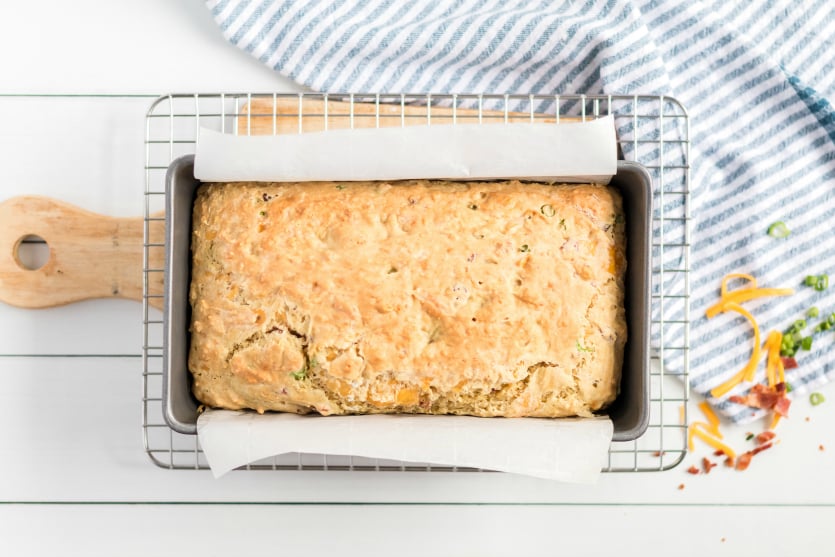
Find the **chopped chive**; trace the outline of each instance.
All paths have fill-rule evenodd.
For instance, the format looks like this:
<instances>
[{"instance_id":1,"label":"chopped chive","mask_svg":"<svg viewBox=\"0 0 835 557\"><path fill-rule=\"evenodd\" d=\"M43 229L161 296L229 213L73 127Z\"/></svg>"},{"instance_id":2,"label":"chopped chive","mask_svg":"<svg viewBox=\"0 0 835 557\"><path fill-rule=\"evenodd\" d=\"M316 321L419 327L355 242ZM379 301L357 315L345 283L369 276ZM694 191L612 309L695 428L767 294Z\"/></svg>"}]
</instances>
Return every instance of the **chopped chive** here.
<instances>
[{"instance_id":1,"label":"chopped chive","mask_svg":"<svg viewBox=\"0 0 835 557\"><path fill-rule=\"evenodd\" d=\"M263 210L259 212L259 215L263 217L266 216L266 211L263 211Z\"/></svg>"},{"instance_id":2,"label":"chopped chive","mask_svg":"<svg viewBox=\"0 0 835 557\"><path fill-rule=\"evenodd\" d=\"M335 186L337 190L343 190L347 187L343 184L339 184Z\"/></svg>"},{"instance_id":3,"label":"chopped chive","mask_svg":"<svg viewBox=\"0 0 835 557\"><path fill-rule=\"evenodd\" d=\"M752 433L748 433L746 436L745 440L748 441L752 440L754 438L754 434Z\"/></svg>"},{"instance_id":4,"label":"chopped chive","mask_svg":"<svg viewBox=\"0 0 835 557\"><path fill-rule=\"evenodd\" d=\"M299 370L294 372L291 372L290 375L291 376L296 380L301 380L305 378L306 377L307 371L306 367L304 367Z\"/></svg>"},{"instance_id":5,"label":"chopped chive","mask_svg":"<svg viewBox=\"0 0 835 557\"><path fill-rule=\"evenodd\" d=\"M812 346L813 340L811 336L806 336L808 337L804 337L801 341L801 346L803 350L808 351L810 350Z\"/></svg>"},{"instance_id":6,"label":"chopped chive","mask_svg":"<svg viewBox=\"0 0 835 557\"><path fill-rule=\"evenodd\" d=\"M827 289L829 284L829 278L827 274L823 274L818 276L814 287L816 291L822 291Z\"/></svg>"},{"instance_id":7,"label":"chopped chive","mask_svg":"<svg viewBox=\"0 0 835 557\"><path fill-rule=\"evenodd\" d=\"M564 218L560 220L559 225L565 230L567 230L567 227L565 223L565 219Z\"/></svg>"},{"instance_id":8,"label":"chopped chive","mask_svg":"<svg viewBox=\"0 0 835 557\"><path fill-rule=\"evenodd\" d=\"M767 232L769 236L780 239L781 238L785 238L789 236L791 232L783 221L777 221L770 225Z\"/></svg>"},{"instance_id":9,"label":"chopped chive","mask_svg":"<svg viewBox=\"0 0 835 557\"><path fill-rule=\"evenodd\" d=\"M549 217L553 217L556 213L556 212L552 205L548 204L547 204L540 206L540 211L544 216Z\"/></svg>"},{"instance_id":10,"label":"chopped chive","mask_svg":"<svg viewBox=\"0 0 835 557\"><path fill-rule=\"evenodd\" d=\"M594 348L587 348L583 346L580 342L581 341L576 341L576 346L578 351L587 352L594 352Z\"/></svg>"},{"instance_id":11,"label":"chopped chive","mask_svg":"<svg viewBox=\"0 0 835 557\"><path fill-rule=\"evenodd\" d=\"M519 249L519 251L524 253L530 251L528 244L523 244Z\"/></svg>"},{"instance_id":12,"label":"chopped chive","mask_svg":"<svg viewBox=\"0 0 835 557\"><path fill-rule=\"evenodd\" d=\"M429 344L433 343L438 339L441 334L441 329L439 325L437 325L430 331L428 341Z\"/></svg>"},{"instance_id":13,"label":"chopped chive","mask_svg":"<svg viewBox=\"0 0 835 557\"><path fill-rule=\"evenodd\" d=\"M810 318L814 318L819 316L819 310L817 307L813 306L806 311L806 316Z\"/></svg>"},{"instance_id":14,"label":"chopped chive","mask_svg":"<svg viewBox=\"0 0 835 557\"><path fill-rule=\"evenodd\" d=\"M821 393L817 392L813 392L812 394L811 392L809 399L811 404L814 406L820 405L821 403L825 402L825 398Z\"/></svg>"}]
</instances>

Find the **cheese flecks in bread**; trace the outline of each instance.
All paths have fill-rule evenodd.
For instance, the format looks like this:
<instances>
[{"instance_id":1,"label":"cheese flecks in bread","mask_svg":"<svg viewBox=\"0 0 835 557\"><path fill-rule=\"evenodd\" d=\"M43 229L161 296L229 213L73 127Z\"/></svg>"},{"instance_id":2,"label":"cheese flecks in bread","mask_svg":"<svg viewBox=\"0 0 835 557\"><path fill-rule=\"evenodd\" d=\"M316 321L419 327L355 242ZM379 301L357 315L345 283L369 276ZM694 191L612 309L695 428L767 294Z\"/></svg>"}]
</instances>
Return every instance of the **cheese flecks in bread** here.
<instances>
[{"instance_id":1,"label":"cheese flecks in bread","mask_svg":"<svg viewBox=\"0 0 835 557\"><path fill-rule=\"evenodd\" d=\"M550 185L512 181L469 183L418 180L387 183L239 183L202 185L198 192L193 212L190 367L196 399L210 407L330 414L365 413L414 413L520 417L590 416L617 396L626 334L624 302L625 239L621 197L615 189L600 185Z\"/></svg>"}]
</instances>

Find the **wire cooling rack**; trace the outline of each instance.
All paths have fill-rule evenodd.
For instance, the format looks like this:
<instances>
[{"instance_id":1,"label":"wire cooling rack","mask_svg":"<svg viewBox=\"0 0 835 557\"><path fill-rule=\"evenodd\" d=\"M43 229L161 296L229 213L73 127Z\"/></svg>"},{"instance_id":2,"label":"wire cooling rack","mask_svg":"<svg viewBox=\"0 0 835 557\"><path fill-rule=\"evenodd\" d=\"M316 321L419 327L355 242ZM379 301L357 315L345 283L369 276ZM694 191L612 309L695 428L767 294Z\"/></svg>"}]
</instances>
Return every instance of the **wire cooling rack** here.
<instances>
[{"instance_id":1,"label":"wire cooling rack","mask_svg":"<svg viewBox=\"0 0 835 557\"><path fill-rule=\"evenodd\" d=\"M521 122L565 123L613 114L616 125L620 158L643 163L653 178L652 300L651 323L650 421L646 433L635 441L612 443L604 472L660 471L674 467L685 457L689 359L689 134L687 110L674 99L662 96L574 95L395 95L247 94L189 94L161 96L151 105L146 118L145 202L144 213L145 231L143 277L143 383L142 426L146 452L154 463L166 469L208 469L196 436L179 434L170 429L162 418L162 316L158 309L161 296L156 290L162 276L165 246L158 237L165 197L165 176L168 166L177 157L194 153L200 127L241 135L296 133L346 128L469 123L510 125ZM471 469L344 456L305 454L286 454L253 463L247 469L298 470L373 470L453 472Z\"/></svg>"}]
</instances>

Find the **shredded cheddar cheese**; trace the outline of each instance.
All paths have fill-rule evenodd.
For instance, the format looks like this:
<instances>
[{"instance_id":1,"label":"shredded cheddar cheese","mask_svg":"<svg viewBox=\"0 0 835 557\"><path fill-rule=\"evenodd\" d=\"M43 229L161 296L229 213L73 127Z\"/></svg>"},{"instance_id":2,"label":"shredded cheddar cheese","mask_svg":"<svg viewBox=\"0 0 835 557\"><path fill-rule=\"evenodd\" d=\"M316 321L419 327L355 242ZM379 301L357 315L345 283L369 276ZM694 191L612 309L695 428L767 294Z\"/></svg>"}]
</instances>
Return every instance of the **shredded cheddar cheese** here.
<instances>
[{"instance_id":1,"label":"shredded cheddar cheese","mask_svg":"<svg viewBox=\"0 0 835 557\"><path fill-rule=\"evenodd\" d=\"M769 387L773 388L777 383L776 371L778 366L778 362L782 363L780 359L780 350L782 339L782 334L777 331L770 331L764 346L767 352L767 356L766 375Z\"/></svg>"},{"instance_id":2,"label":"shredded cheddar cheese","mask_svg":"<svg viewBox=\"0 0 835 557\"><path fill-rule=\"evenodd\" d=\"M732 302L728 302L723 311L731 310L739 313L748 319L752 326L754 331L754 345L751 356L745 366L729 380L711 390L711 395L717 398L725 395L734 387L743 381L753 381L757 365L761 355L759 326L753 316L746 310L737 304Z\"/></svg>"},{"instance_id":3,"label":"shredded cheddar cheese","mask_svg":"<svg viewBox=\"0 0 835 557\"><path fill-rule=\"evenodd\" d=\"M787 296L794 293L794 289L782 288L742 288L734 291L728 294L723 294L719 302L718 302L706 310L706 317L711 318L729 309L729 304L737 304L759 298L771 296Z\"/></svg>"},{"instance_id":4,"label":"shredded cheddar cheese","mask_svg":"<svg viewBox=\"0 0 835 557\"><path fill-rule=\"evenodd\" d=\"M755 277L749 274L743 273L730 273L723 278L721 282L720 291L720 295L723 299L727 296L728 290L728 284L731 280L735 279L740 278L746 279L750 284L747 288L757 288L757 282Z\"/></svg>"},{"instance_id":5,"label":"shredded cheddar cheese","mask_svg":"<svg viewBox=\"0 0 835 557\"><path fill-rule=\"evenodd\" d=\"M711 388L710 395L716 398L720 398L725 395L744 380L746 372L746 368L743 368L732 377L723 383L712 389Z\"/></svg>"},{"instance_id":6,"label":"shredded cheddar cheese","mask_svg":"<svg viewBox=\"0 0 835 557\"><path fill-rule=\"evenodd\" d=\"M697 437L712 447L717 450L721 450L725 455L733 460L736 458L736 453L730 447L714 437L708 434L704 429L709 430L711 426L704 422L694 422L690 427L688 438L688 447L691 452L694 446L693 439Z\"/></svg>"},{"instance_id":7,"label":"shredded cheddar cheese","mask_svg":"<svg viewBox=\"0 0 835 557\"><path fill-rule=\"evenodd\" d=\"M688 450L692 452L694 449L694 438L697 437L715 449L720 450L727 456L734 460L736 453L728 446L720 441L724 437L719 430L720 420L710 407L706 400L699 404L699 408L708 420L707 422L700 421L696 421L691 424L688 431Z\"/></svg>"},{"instance_id":8,"label":"shredded cheddar cheese","mask_svg":"<svg viewBox=\"0 0 835 557\"><path fill-rule=\"evenodd\" d=\"M744 367L729 379L712 389L709 393L714 397L719 398L727 394L736 386L744 381L750 382L754 380L762 351L760 341L760 329L753 315L740 305L743 302L767 296L786 296L794 293L794 289L782 288L759 288L755 277L745 273L732 273L727 275L722 279L720 289L720 300L705 311L707 318L712 318L721 313L733 311L743 315L750 323L754 331L754 346L749 360ZM780 369L773 354L776 349L776 359L779 360L780 343L782 338L778 332L771 332L763 346L769 355L766 370L770 388L776 384L775 370ZM747 282L744 286L731 290L728 284L735 279L743 279Z\"/></svg>"},{"instance_id":9,"label":"shredded cheddar cheese","mask_svg":"<svg viewBox=\"0 0 835 557\"><path fill-rule=\"evenodd\" d=\"M722 440L723 436L720 432L719 429L720 420L719 419L710 407L709 403L707 401L703 401L703 402L699 404L699 408L706 417L710 425L709 426L710 431L717 437Z\"/></svg>"},{"instance_id":10,"label":"shredded cheddar cheese","mask_svg":"<svg viewBox=\"0 0 835 557\"><path fill-rule=\"evenodd\" d=\"M778 373L778 378L780 383L786 383L785 374L785 369L783 361L779 356L779 349L778 347L777 354L776 362ZM777 345L779 348L782 340L777 340ZM780 338L782 339L782 334Z\"/></svg>"}]
</instances>

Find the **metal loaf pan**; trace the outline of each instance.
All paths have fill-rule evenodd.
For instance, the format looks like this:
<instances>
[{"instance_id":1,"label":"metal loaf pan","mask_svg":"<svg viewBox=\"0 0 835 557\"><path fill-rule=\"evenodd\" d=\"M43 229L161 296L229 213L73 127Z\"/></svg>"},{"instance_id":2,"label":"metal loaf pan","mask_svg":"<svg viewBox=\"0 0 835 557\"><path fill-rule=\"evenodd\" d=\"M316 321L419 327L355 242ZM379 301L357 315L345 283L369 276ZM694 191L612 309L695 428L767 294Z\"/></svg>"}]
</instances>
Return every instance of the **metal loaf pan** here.
<instances>
[{"instance_id":1,"label":"metal loaf pan","mask_svg":"<svg viewBox=\"0 0 835 557\"><path fill-rule=\"evenodd\" d=\"M636 163L619 161L616 175L610 184L620 189L623 198L627 232L626 311L629 337L626 346L619 397L604 411L614 423L614 441L636 440L646 430L649 418L649 359L651 206L652 192L650 176L642 166ZM163 366L163 410L165 420L173 430L186 434L195 434L198 403L191 393L191 378L187 365L189 342L190 305L188 300L190 281L190 248L192 208L199 182L193 175L194 156L190 155L174 160L168 169L166 181L166 246Z\"/></svg>"}]
</instances>

